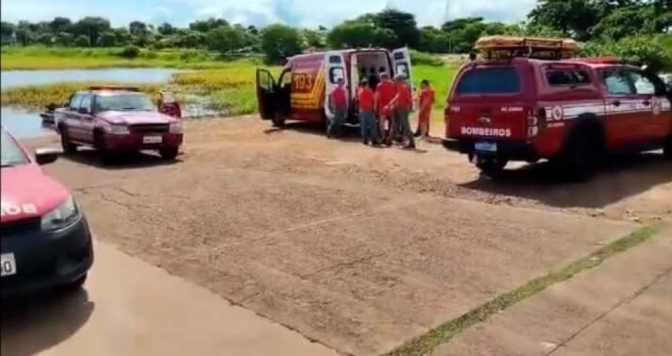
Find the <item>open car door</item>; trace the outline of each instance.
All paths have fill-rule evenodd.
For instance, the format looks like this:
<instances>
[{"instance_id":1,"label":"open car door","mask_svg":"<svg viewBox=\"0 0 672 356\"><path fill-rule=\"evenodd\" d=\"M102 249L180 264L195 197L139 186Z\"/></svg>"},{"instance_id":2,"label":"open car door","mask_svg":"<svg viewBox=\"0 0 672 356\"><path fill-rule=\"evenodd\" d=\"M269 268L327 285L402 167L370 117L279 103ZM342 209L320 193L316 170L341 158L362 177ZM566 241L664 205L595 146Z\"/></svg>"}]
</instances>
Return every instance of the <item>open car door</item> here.
<instances>
[{"instance_id":1,"label":"open car door","mask_svg":"<svg viewBox=\"0 0 672 356\"><path fill-rule=\"evenodd\" d=\"M161 91L158 105L158 109L161 113L180 119L182 116L181 107L175 95L171 92L165 91Z\"/></svg>"},{"instance_id":2,"label":"open car door","mask_svg":"<svg viewBox=\"0 0 672 356\"><path fill-rule=\"evenodd\" d=\"M261 117L265 120L271 120L275 115L276 101L275 94L277 93L275 80L270 72L265 69L257 69L256 73L258 106Z\"/></svg>"},{"instance_id":3,"label":"open car door","mask_svg":"<svg viewBox=\"0 0 672 356\"><path fill-rule=\"evenodd\" d=\"M413 85L412 70L411 60L410 53L407 47L392 50L394 72L394 76L402 74L406 77L409 85L411 89L411 94L415 97Z\"/></svg>"},{"instance_id":4,"label":"open car door","mask_svg":"<svg viewBox=\"0 0 672 356\"><path fill-rule=\"evenodd\" d=\"M325 76L326 91L325 100L325 113L328 119L333 120L334 116L333 104L331 102L331 94L338 84L338 80L343 80L347 95L347 101L349 104L349 85L347 75L345 59L342 52L336 51L325 52L325 58L324 63L326 71Z\"/></svg>"}]
</instances>

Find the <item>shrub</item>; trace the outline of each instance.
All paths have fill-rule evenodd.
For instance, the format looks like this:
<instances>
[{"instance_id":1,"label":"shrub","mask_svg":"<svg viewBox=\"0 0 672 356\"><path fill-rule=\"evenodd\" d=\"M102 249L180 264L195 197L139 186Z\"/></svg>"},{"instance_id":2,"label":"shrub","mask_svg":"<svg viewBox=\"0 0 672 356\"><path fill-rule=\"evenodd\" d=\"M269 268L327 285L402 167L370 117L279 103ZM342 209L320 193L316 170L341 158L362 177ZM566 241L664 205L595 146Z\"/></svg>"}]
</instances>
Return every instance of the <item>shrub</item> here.
<instances>
[{"instance_id":1,"label":"shrub","mask_svg":"<svg viewBox=\"0 0 672 356\"><path fill-rule=\"evenodd\" d=\"M130 45L125 47L118 53L118 56L129 59L132 59L137 58L140 54L140 48L134 45Z\"/></svg>"},{"instance_id":2,"label":"shrub","mask_svg":"<svg viewBox=\"0 0 672 356\"><path fill-rule=\"evenodd\" d=\"M441 66L445 64L444 60L440 57L435 55L430 54L413 50L411 50L411 60L413 65L422 65L437 66Z\"/></svg>"}]
</instances>

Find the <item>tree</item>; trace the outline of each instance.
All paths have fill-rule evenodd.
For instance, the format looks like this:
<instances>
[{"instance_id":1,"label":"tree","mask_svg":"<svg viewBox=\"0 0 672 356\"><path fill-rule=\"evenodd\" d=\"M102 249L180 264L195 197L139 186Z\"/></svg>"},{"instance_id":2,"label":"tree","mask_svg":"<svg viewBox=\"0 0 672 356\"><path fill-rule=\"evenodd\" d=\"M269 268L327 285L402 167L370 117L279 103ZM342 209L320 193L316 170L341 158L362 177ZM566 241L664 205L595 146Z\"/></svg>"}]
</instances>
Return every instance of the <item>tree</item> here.
<instances>
[{"instance_id":1,"label":"tree","mask_svg":"<svg viewBox=\"0 0 672 356\"><path fill-rule=\"evenodd\" d=\"M326 46L325 42L326 40L324 33L319 32L314 30L307 29L303 29L302 34L304 46L308 48L316 48L320 49Z\"/></svg>"},{"instance_id":2,"label":"tree","mask_svg":"<svg viewBox=\"0 0 672 356\"><path fill-rule=\"evenodd\" d=\"M613 1L607 0L588 1L582 0L539 0L538 5L529 13L528 18L533 26L547 26L560 31L567 36L572 36L581 41L587 40L591 38L591 30L601 16L606 16L606 12ZM601 9L599 3L605 4ZM622 1L629 2L629 0L623 0ZM615 0L618 2L622 0Z\"/></svg>"},{"instance_id":3,"label":"tree","mask_svg":"<svg viewBox=\"0 0 672 356\"><path fill-rule=\"evenodd\" d=\"M116 33L112 30L108 30L101 34L98 44L103 47L113 47L117 45L117 37Z\"/></svg>"},{"instance_id":4,"label":"tree","mask_svg":"<svg viewBox=\"0 0 672 356\"><path fill-rule=\"evenodd\" d=\"M396 40L392 45L395 47L409 46L415 48L420 43L420 32L413 14L403 12L393 9L386 9L375 15L374 22L377 27L390 30L395 34Z\"/></svg>"},{"instance_id":5,"label":"tree","mask_svg":"<svg viewBox=\"0 0 672 356\"><path fill-rule=\"evenodd\" d=\"M46 46L50 46L54 43L54 38L52 34L50 33L40 33L36 38L36 42L42 45Z\"/></svg>"},{"instance_id":6,"label":"tree","mask_svg":"<svg viewBox=\"0 0 672 356\"><path fill-rule=\"evenodd\" d=\"M75 46L80 47L88 47L90 44L90 37L82 34L82 35L77 36L77 37L74 42Z\"/></svg>"},{"instance_id":7,"label":"tree","mask_svg":"<svg viewBox=\"0 0 672 356\"><path fill-rule=\"evenodd\" d=\"M417 48L420 51L432 53L448 53L450 50L450 39L447 34L443 31L439 29L432 26L427 26L420 29L421 36L420 37L420 42Z\"/></svg>"},{"instance_id":8,"label":"tree","mask_svg":"<svg viewBox=\"0 0 672 356\"><path fill-rule=\"evenodd\" d=\"M85 17L74 24L72 33L77 37L76 41L80 47L83 43L80 39L82 35L88 37L87 46L93 46L97 44L100 36L102 33L111 29L110 22L106 19L98 17Z\"/></svg>"},{"instance_id":9,"label":"tree","mask_svg":"<svg viewBox=\"0 0 672 356\"><path fill-rule=\"evenodd\" d=\"M261 48L268 62L273 62L275 63L284 61L288 57L301 53L302 50L301 39L298 31L294 28L279 24L267 26L261 33Z\"/></svg>"},{"instance_id":10,"label":"tree","mask_svg":"<svg viewBox=\"0 0 672 356\"><path fill-rule=\"evenodd\" d=\"M0 32L1 44L4 45L10 44L14 42L14 35L16 30L16 26L13 24L8 22L2 21L0 24Z\"/></svg>"},{"instance_id":11,"label":"tree","mask_svg":"<svg viewBox=\"0 0 672 356\"><path fill-rule=\"evenodd\" d=\"M177 29L170 24L168 23L164 23L160 25L159 25L157 29L157 31L163 35L171 35L176 33L177 31Z\"/></svg>"},{"instance_id":12,"label":"tree","mask_svg":"<svg viewBox=\"0 0 672 356\"><path fill-rule=\"evenodd\" d=\"M226 26L230 26L228 22L223 19L209 18L209 19L197 21L189 24L189 29L200 32L206 33L215 28L220 27Z\"/></svg>"},{"instance_id":13,"label":"tree","mask_svg":"<svg viewBox=\"0 0 672 356\"><path fill-rule=\"evenodd\" d=\"M378 28L373 23L355 21L347 21L340 25L333 28L331 32L327 35L327 42L333 48L369 47L376 47L391 48L395 46L398 40L394 32L388 29Z\"/></svg>"},{"instance_id":14,"label":"tree","mask_svg":"<svg viewBox=\"0 0 672 356\"><path fill-rule=\"evenodd\" d=\"M645 10L639 7L632 6L617 8L599 22L594 28L594 33L596 36L617 41L629 35L634 35L641 32L644 28L643 23L644 25L647 21Z\"/></svg>"},{"instance_id":15,"label":"tree","mask_svg":"<svg viewBox=\"0 0 672 356\"><path fill-rule=\"evenodd\" d=\"M66 32L61 32L56 35L55 40L55 45L65 47L73 46L74 44L74 36L72 33Z\"/></svg>"},{"instance_id":16,"label":"tree","mask_svg":"<svg viewBox=\"0 0 672 356\"><path fill-rule=\"evenodd\" d=\"M244 39L242 33L235 29L229 26L222 26L210 30L206 35L205 39L207 48L212 51L216 51L224 55L233 52L233 51L241 48L244 44Z\"/></svg>"},{"instance_id":17,"label":"tree","mask_svg":"<svg viewBox=\"0 0 672 356\"><path fill-rule=\"evenodd\" d=\"M72 23L70 19L69 18L61 17L55 17L48 25L49 28L52 33L56 34L62 32L70 32L72 29Z\"/></svg>"}]
</instances>

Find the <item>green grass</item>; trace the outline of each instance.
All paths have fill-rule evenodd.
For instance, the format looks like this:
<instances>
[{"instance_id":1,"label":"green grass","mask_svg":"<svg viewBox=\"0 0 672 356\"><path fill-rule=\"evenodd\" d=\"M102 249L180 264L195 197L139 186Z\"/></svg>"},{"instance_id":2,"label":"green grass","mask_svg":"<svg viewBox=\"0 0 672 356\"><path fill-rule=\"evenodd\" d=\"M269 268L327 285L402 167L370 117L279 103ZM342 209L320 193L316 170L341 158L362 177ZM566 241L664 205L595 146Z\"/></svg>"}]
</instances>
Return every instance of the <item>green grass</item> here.
<instances>
[{"instance_id":1,"label":"green grass","mask_svg":"<svg viewBox=\"0 0 672 356\"><path fill-rule=\"evenodd\" d=\"M564 281L581 272L599 266L602 262L639 244L651 238L660 230L659 226L647 226L639 229L564 267L532 280L521 286L509 292L503 294L459 317L448 322L413 340L399 348L387 354L387 356L412 356L429 355L438 346L448 342L460 333L474 325L485 321L491 316L514 305L519 302L536 294L557 283Z\"/></svg>"},{"instance_id":2,"label":"green grass","mask_svg":"<svg viewBox=\"0 0 672 356\"><path fill-rule=\"evenodd\" d=\"M117 67L126 68L149 67L157 67L203 69L221 68L230 66L231 62L219 58L217 54L201 50L178 49L160 50L142 49L136 59L123 58L120 54L122 48L63 48L34 46L36 47L2 47L0 64L2 70L64 69L95 69ZM259 62L259 57L250 57L250 61Z\"/></svg>"}]
</instances>

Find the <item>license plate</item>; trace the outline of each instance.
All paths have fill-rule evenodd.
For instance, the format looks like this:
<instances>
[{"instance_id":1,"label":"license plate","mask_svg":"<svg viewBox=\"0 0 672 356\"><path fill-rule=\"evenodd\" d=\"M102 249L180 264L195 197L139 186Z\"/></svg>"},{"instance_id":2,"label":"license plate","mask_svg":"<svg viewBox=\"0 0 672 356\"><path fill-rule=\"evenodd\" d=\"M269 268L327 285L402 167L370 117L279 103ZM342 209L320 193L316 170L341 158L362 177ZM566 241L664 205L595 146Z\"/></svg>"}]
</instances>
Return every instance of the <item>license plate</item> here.
<instances>
[{"instance_id":1,"label":"license plate","mask_svg":"<svg viewBox=\"0 0 672 356\"><path fill-rule=\"evenodd\" d=\"M497 144L492 142L479 142L475 143L475 149L476 151L485 152L497 152Z\"/></svg>"},{"instance_id":2,"label":"license plate","mask_svg":"<svg viewBox=\"0 0 672 356\"><path fill-rule=\"evenodd\" d=\"M144 136L143 139L143 143L148 144L154 144L161 143L162 141L162 136Z\"/></svg>"},{"instance_id":3,"label":"license plate","mask_svg":"<svg viewBox=\"0 0 672 356\"><path fill-rule=\"evenodd\" d=\"M16 274L16 265L15 258L13 253L9 253L5 254L1 254L0 259L1 275L2 277L9 276Z\"/></svg>"}]
</instances>

